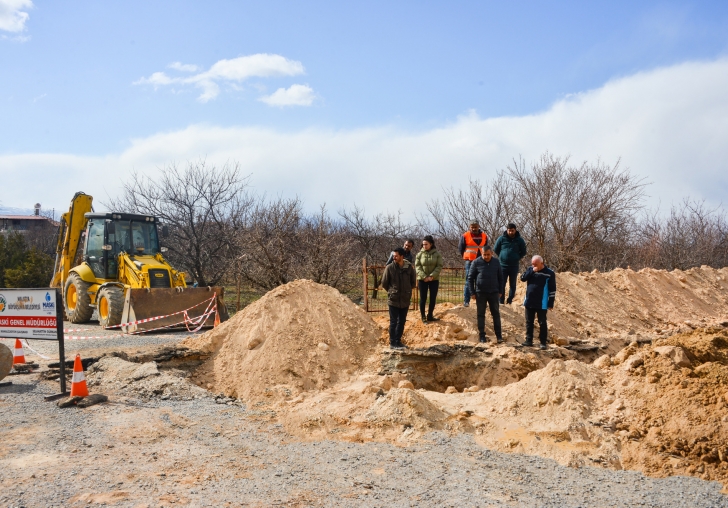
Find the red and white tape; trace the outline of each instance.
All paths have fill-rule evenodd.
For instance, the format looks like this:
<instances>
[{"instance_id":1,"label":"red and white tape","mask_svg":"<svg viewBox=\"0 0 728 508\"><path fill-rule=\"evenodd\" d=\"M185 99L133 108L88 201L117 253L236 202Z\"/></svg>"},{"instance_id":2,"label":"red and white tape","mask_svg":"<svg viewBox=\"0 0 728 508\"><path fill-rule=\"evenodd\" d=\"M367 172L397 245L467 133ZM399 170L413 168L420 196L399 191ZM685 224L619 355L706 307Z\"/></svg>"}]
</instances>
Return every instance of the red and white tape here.
<instances>
[{"instance_id":1,"label":"red and white tape","mask_svg":"<svg viewBox=\"0 0 728 508\"><path fill-rule=\"evenodd\" d=\"M182 312L184 317L182 321L177 322L160 327L147 330L138 331L126 334L120 333L102 336L64 336L64 340L77 340L100 339L106 339L117 338L130 335L137 335L165 329L184 324L189 333L195 333L203 327L208 318L217 312L217 306L213 297L208 305L204 313L197 317L190 318L186 310ZM195 327L193 330L190 326Z\"/></svg>"},{"instance_id":2,"label":"red and white tape","mask_svg":"<svg viewBox=\"0 0 728 508\"><path fill-rule=\"evenodd\" d=\"M103 329L112 329L150 322L181 314L185 314L190 310L202 305L206 303L215 301L216 297L216 293L214 293L211 299L203 301L197 304L186 309L169 314L130 322L117 325L110 326ZM209 303L208 308L209 310Z\"/></svg>"},{"instance_id":3,"label":"red and white tape","mask_svg":"<svg viewBox=\"0 0 728 508\"><path fill-rule=\"evenodd\" d=\"M24 346L24 347L28 349L40 357L46 360L50 360L51 358L42 354L31 347L27 340L23 338Z\"/></svg>"}]
</instances>

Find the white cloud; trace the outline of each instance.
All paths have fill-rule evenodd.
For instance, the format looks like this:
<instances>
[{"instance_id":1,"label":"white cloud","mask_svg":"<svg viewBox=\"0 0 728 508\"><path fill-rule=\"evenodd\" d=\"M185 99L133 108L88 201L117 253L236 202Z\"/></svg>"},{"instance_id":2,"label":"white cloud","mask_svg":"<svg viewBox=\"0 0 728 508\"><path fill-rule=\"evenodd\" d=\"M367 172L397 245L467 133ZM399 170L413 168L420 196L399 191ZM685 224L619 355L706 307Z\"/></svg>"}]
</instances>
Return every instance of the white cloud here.
<instances>
[{"instance_id":1,"label":"white cloud","mask_svg":"<svg viewBox=\"0 0 728 508\"><path fill-rule=\"evenodd\" d=\"M180 62L173 62L166 67L179 71L186 72L195 72L200 69L197 65L191 64L183 64Z\"/></svg>"},{"instance_id":2,"label":"white cloud","mask_svg":"<svg viewBox=\"0 0 728 508\"><path fill-rule=\"evenodd\" d=\"M315 97L313 89L306 85L295 84L287 88L280 88L270 95L260 97L259 100L269 105L282 107L295 105L300 106L311 106Z\"/></svg>"},{"instance_id":3,"label":"white cloud","mask_svg":"<svg viewBox=\"0 0 728 508\"><path fill-rule=\"evenodd\" d=\"M559 101L545 111L521 117L480 118L474 111L438 128L414 132L388 126L343 130L310 128L291 133L253 126L224 127L197 125L132 141L127 150L100 158L69 154L28 154L0 155L0 201L6 206L26 207L35 202L65 207L80 181L86 182L83 189L99 198L118 192L120 180L99 177L99 167L105 175L119 175L119 179L136 169L154 177L158 169L173 160L182 163L202 157L217 165L229 160L238 160L246 173L252 173L255 189L273 194L300 195L311 208L325 201L333 210L357 202L371 211L402 209L409 216L424 209L424 202L442 193L442 187L466 185L469 176L486 179L520 155L532 161L547 149L558 155L572 154L572 162L600 158L611 165L621 156L623 166L655 183L649 189L652 204L677 201L687 194L717 202L728 194L728 63L726 59L710 62L693 62L646 72L608 82L600 88Z\"/></svg>"},{"instance_id":4,"label":"white cloud","mask_svg":"<svg viewBox=\"0 0 728 508\"><path fill-rule=\"evenodd\" d=\"M32 8L33 4L31 0L0 0L0 30L15 33L24 31L26 27L25 25L30 15L25 11Z\"/></svg>"},{"instance_id":5,"label":"white cloud","mask_svg":"<svg viewBox=\"0 0 728 508\"><path fill-rule=\"evenodd\" d=\"M304 67L300 62L288 59L280 55L270 54L256 54L237 58L220 60L211 66L209 70L186 77L171 77L162 72L155 72L148 78L142 78L132 84L136 85L151 84L156 87L164 85L179 84L187 84L203 89L198 101L206 102L217 97L220 91L219 82L240 83L252 77L268 77L291 76L299 75L304 73ZM178 70L195 71L188 66L176 62L167 66Z\"/></svg>"}]
</instances>

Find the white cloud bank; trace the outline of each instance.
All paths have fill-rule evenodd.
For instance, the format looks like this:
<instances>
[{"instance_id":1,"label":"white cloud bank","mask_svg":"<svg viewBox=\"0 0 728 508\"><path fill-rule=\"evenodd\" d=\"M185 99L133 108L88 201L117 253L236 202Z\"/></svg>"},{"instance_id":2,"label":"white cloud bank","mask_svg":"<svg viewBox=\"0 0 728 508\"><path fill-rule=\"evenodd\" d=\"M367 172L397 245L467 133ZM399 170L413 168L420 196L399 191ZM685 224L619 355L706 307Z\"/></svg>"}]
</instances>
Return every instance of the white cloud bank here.
<instances>
[{"instance_id":1,"label":"white cloud bank","mask_svg":"<svg viewBox=\"0 0 728 508\"><path fill-rule=\"evenodd\" d=\"M313 89L306 85L295 84L287 88L280 88L270 95L261 97L258 99L268 105L281 107L290 106L310 106L313 102L315 95Z\"/></svg>"},{"instance_id":2,"label":"white cloud bank","mask_svg":"<svg viewBox=\"0 0 728 508\"><path fill-rule=\"evenodd\" d=\"M176 84L191 85L199 88L203 91L197 100L204 103L219 96L221 82L236 84L253 77L267 77L296 76L304 73L304 68L301 62L290 60L280 55L272 54L255 54L236 58L220 60L211 66L209 70L189 76L170 76L163 72L155 72L150 77L137 80L132 84L139 85L152 85L156 88ZM184 72L196 72L199 68L194 65L175 62L167 66L172 69Z\"/></svg>"},{"instance_id":3,"label":"white cloud bank","mask_svg":"<svg viewBox=\"0 0 728 508\"><path fill-rule=\"evenodd\" d=\"M184 129L135 140L121 153L98 157L69 154L34 154L0 155L0 201L5 206L28 207L37 201L49 206L65 207L75 191L83 190L100 198L118 192L121 177L136 169L153 178L159 168L173 160L182 163L202 157L218 165L230 160L239 161L246 173L252 173L255 189L275 194L300 195L312 209L323 201L334 209L356 202L371 212L400 209L409 216L424 210L424 202L440 194L443 186L464 186L470 176L486 180L520 154L533 161L546 149L557 155L571 154L574 162L599 158L611 164L621 157L623 166L655 183L649 188L652 205L659 200L666 205L687 195L717 202L727 197L728 185L728 59L709 62L693 62L636 74L608 82L603 87L561 100L544 112L520 117L481 118L474 112L465 114L452 123L423 132L410 132L391 126L345 130L307 129L291 133L251 126L228 128L195 124Z\"/></svg>"},{"instance_id":4,"label":"white cloud bank","mask_svg":"<svg viewBox=\"0 0 728 508\"><path fill-rule=\"evenodd\" d=\"M18 33L23 32L26 28L26 23L29 18L29 14L26 11L34 7L31 0L0 0L0 31L4 31L12 33ZM10 37L2 35L3 39L9 39L22 42L28 40L28 36L18 36Z\"/></svg>"}]
</instances>

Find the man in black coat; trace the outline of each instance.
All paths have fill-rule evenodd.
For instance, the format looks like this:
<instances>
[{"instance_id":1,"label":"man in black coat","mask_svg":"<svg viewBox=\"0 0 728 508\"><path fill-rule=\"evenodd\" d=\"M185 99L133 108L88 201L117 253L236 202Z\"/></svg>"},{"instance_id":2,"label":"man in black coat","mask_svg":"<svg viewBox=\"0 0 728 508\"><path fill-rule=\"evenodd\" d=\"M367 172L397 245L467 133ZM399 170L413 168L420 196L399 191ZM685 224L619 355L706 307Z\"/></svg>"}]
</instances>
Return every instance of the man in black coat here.
<instances>
[{"instance_id":1,"label":"man in black coat","mask_svg":"<svg viewBox=\"0 0 728 508\"><path fill-rule=\"evenodd\" d=\"M547 310L553 309L556 295L556 274L544 264L543 258L536 254L531 261L531 266L521 276L521 281L527 282L526 295L524 302L526 323L526 339L525 346L533 346L534 320L538 316L540 349L547 350L547 338L548 334L547 321Z\"/></svg>"},{"instance_id":2,"label":"man in black coat","mask_svg":"<svg viewBox=\"0 0 728 508\"><path fill-rule=\"evenodd\" d=\"M393 262L385 268L382 278L381 285L388 293L388 303L390 319L389 333L390 339L390 348L395 349L405 348L401 341L410 304L413 289L416 285L416 273L414 268L405 258L405 252L403 248L399 247L393 251Z\"/></svg>"},{"instance_id":3,"label":"man in black coat","mask_svg":"<svg viewBox=\"0 0 728 508\"><path fill-rule=\"evenodd\" d=\"M476 295L477 317L479 336L479 341L483 343L487 342L485 330L485 316L486 306L490 307L490 312L493 319L493 327L498 343L503 343L499 307L499 300L502 295L501 291L503 274L498 259L494 257L490 246L486 246L481 249L482 255L473 261L468 272L467 282L471 292Z\"/></svg>"}]
</instances>

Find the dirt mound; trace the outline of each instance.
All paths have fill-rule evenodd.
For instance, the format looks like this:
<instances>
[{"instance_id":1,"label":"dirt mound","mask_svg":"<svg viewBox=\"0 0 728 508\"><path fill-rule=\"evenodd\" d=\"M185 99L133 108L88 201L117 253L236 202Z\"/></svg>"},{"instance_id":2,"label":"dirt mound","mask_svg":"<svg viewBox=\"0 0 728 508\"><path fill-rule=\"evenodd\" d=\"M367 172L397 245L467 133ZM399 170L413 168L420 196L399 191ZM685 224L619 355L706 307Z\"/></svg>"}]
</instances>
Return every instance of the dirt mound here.
<instances>
[{"instance_id":1,"label":"dirt mound","mask_svg":"<svg viewBox=\"0 0 728 508\"><path fill-rule=\"evenodd\" d=\"M715 480L728 481L728 379L728 330L722 327L712 327L677 335L658 341L655 345L634 349L624 362L609 369L608 382L612 388L610 400L615 401L604 410L603 421L614 428L623 441L622 461L625 466L656 476L687 474Z\"/></svg>"},{"instance_id":2,"label":"dirt mound","mask_svg":"<svg viewBox=\"0 0 728 508\"><path fill-rule=\"evenodd\" d=\"M366 415L366 421L371 426L403 425L408 428L423 429L440 427L440 423L447 419L448 415L422 395L411 389L403 388L393 388L384 396L378 398Z\"/></svg>"},{"instance_id":3,"label":"dirt mound","mask_svg":"<svg viewBox=\"0 0 728 508\"><path fill-rule=\"evenodd\" d=\"M90 392L147 398L158 397L166 399L179 399L188 400L192 398L209 396L209 393L192 384L185 379L186 373L179 371L159 371L156 362L138 363L130 362L114 356L106 356L87 368L86 377Z\"/></svg>"},{"instance_id":4,"label":"dirt mound","mask_svg":"<svg viewBox=\"0 0 728 508\"><path fill-rule=\"evenodd\" d=\"M530 373L520 382L507 385L497 390L492 389L485 392L482 403L490 407L490 411L501 414L513 411L521 413L521 423L527 424L534 431L549 431L555 427L564 428L587 417L602 396L601 372L595 368L575 360L553 360L544 368Z\"/></svg>"},{"instance_id":5,"label":"dirt mound","mask_svg":"<svg viewBox=\"0 0 728 508\"><path fill-rule=\"evenodd\" d=\"M346 297L333 288L306 280L297 280L271 291L220 326L199 338L184 342L185 346L202 348L211 353L211 357L192 376L199 385L230 396L247 400L316 389L321 390L333 385L361 369L376 350L381 331L368 316Z\"/></svg>"}]
</instances>

